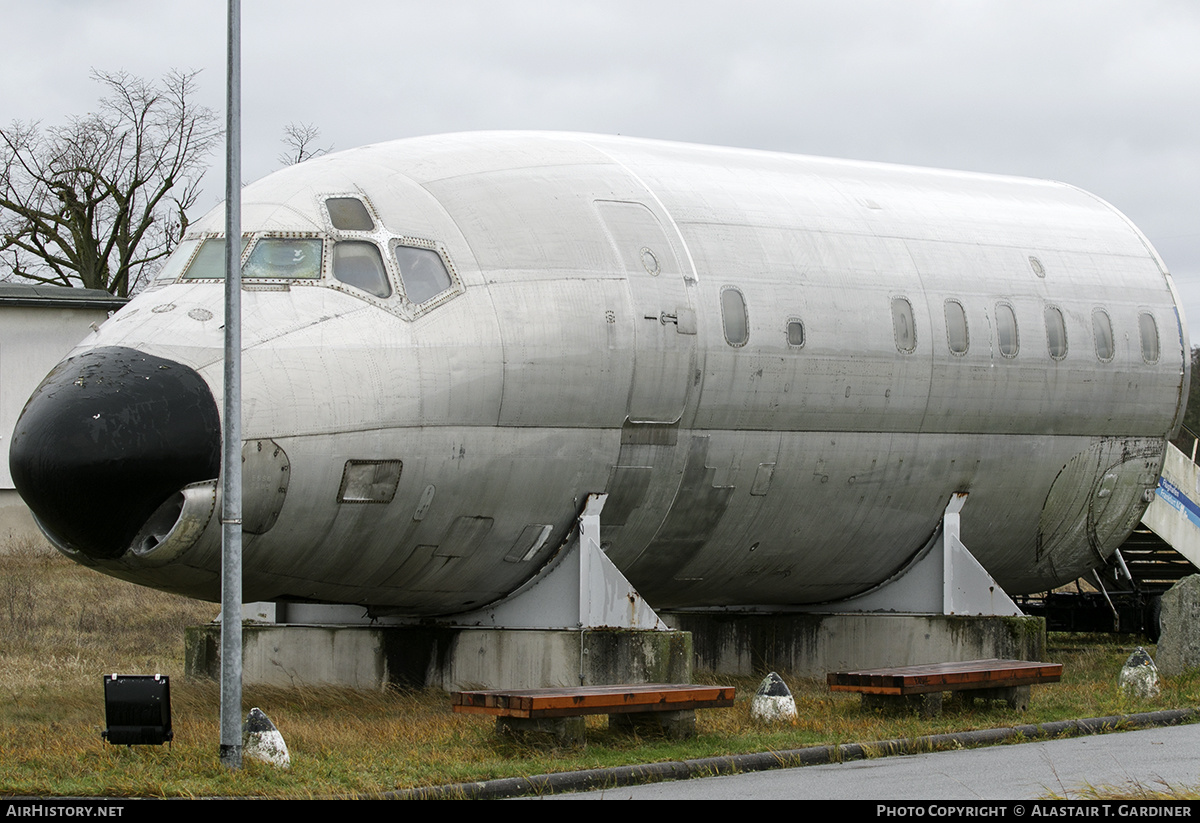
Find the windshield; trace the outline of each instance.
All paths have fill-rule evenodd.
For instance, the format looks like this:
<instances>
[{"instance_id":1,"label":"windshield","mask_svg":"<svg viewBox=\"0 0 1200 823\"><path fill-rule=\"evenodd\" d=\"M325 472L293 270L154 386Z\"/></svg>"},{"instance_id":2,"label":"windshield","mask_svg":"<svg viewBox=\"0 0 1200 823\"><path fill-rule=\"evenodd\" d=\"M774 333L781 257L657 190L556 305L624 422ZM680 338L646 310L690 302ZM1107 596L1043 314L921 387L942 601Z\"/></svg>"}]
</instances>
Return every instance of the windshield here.
<instances>
[{"instance_id":1,"label":"windshield","mask_svg":"<svg viewBox=\"0 0 1200 823\"><path fill-rule=\"evenodd\" d=\"M322 240L314 238L261 238L257 243L242 268L242 278L247 279L319 279L321 272ZM223 279L225 264L225 238L207 238L202 244L183 276L185 280L202 279ZM243 253L250 240L244 237L242 243Z\"/></svg>"}]
</instances>

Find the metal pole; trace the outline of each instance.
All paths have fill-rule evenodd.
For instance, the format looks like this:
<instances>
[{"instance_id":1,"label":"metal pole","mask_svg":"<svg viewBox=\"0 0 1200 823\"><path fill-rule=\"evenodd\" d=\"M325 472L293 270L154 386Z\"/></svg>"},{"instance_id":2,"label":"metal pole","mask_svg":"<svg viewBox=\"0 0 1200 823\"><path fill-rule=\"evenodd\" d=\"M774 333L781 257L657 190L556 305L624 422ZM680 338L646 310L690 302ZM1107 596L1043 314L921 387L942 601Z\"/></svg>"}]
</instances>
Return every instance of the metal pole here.
<instances>
[{"instance_id":1,"label":"metal pole","mask_svg":"<svg viewBox=\"0 0 1200 823\"><path fill-rule=\"evenodd\" d=\"M241 386L241 328L240 117L240 0L228 0L227 115L226 124L225 273L224 408L222 471L222 593L220 727L220 762L228 767L240 770L242 763L242 563Z\"/></svg>"}]
</instances>

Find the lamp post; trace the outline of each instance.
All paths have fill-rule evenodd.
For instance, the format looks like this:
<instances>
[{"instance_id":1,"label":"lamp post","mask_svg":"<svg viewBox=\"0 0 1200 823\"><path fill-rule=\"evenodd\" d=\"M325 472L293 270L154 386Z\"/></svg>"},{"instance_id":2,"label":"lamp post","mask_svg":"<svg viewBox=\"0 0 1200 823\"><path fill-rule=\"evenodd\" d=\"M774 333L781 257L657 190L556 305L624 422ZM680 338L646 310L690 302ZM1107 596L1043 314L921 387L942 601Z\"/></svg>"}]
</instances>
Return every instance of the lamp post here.
<instances>
[{"instance_id":1,"label":"lamp post","mask_svg":"<svg viewBox=\"0 0 1200 823\"><path fill-rule=\"evenodd\" d=\"M224 396L222 474L222 595L220 717L220 761L229 768L238 769L242 766L241 720L242 712L242 556L241 393L241 342L240 107L240 0L228 0L226 145L225 276Z\"/></svg>"}]
</instances>

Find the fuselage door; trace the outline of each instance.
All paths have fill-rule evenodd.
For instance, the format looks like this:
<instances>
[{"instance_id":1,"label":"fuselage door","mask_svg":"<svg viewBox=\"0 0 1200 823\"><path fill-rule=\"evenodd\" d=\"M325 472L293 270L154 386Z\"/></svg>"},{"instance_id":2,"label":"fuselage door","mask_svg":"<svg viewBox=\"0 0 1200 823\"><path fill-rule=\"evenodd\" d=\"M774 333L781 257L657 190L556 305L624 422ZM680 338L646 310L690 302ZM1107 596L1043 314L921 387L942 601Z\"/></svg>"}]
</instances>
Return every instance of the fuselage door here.
<instances>
[{"instance_id":1,"label":"fuselage door","mask_svg":"<svg viewBox=\"0 0 1200 823\"><path fill-rule=\"evenodd\" d=\"M690 302L679 257L660 221L650 209L640 203L623 201L596 201L596 206L620 264L626 273L630 292L635 334L635 355L628 411L629 421L637 423L673 423L680 419L687 399L696 338L696 316Z\"/></svg>"}]
</instances>

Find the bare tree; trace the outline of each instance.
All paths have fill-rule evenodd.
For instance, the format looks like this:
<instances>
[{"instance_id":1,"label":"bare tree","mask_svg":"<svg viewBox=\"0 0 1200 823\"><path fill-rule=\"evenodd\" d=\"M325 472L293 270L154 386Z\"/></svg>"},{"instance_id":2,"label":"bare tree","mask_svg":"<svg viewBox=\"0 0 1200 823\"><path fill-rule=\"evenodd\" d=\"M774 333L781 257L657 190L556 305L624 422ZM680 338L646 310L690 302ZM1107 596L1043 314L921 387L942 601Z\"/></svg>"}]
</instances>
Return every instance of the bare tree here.
<instances>
[{"instance_id":1,"label":"bare tree","mask_svg":"<svg viewBox=\"0 0 1200 823\"><path fill-rule=\"evenodd\" d=\"M285 166L297 164L309 159L325 154L332 149L332 146L321 148L316 145L320 137L320 130L315 125L308 123L290 123L284 129L281 141L288 149L276 157L280 163Z\"/></svg>"},{"instance_id":2,"label":"bare tree","mask_svg":"<svg viewBox=\"0 0 1200 823\"><path fill-rule=\"evenodd\" d=\"M196 203L205 158L222 134L214 110L194 104L196 72L169 72L159 84L121 72L108 73L93 71L92 76L106 88L96 112L73 118L64 126L42 129L38 123L15 123L0 132L0 269L6 279L16 278L41 283L84 286L126 297L169 254L187 230L189 209Z\"/></svg>"}]
</instances>

